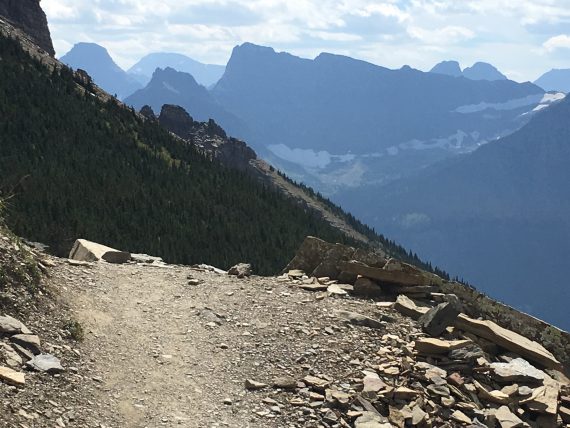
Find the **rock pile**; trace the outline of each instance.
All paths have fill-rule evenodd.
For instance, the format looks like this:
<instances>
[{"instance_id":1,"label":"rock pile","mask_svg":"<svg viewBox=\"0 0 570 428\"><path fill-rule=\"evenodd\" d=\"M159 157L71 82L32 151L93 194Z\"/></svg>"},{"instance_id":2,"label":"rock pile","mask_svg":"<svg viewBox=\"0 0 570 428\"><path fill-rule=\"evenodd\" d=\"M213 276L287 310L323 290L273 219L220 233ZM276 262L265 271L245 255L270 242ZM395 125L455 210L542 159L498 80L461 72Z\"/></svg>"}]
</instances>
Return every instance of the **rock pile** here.
<instances>
[{"instance_id":1,"label":"rock pile","mask_svg":"<svg viewBox=\"0 0 570 428\"><path fill-rule=\"evenodd\" d=\"M306 414L318 414L319 424L313 426L362 428L467 426L480 427L555 427L570 426L570 382L564 373L564 368L554 355L538 343L488 320L474 319L462 313L462 304L456 296L440 292L444 281L435 275L398 261L335 244L328 244L314 238L307 238L301 249L280 278L301 288L321 294L322 298L359 296L383 298L378 307L396 311L414 320L411 328L404 324L398 332L385 335L375 357L350 362L360 369L360 376L347 379L336 379L316 374L297 380L295 388L290 388L290 404L299 407ZM397 318L385 313L376 319L353 313L337 313L338 317L358 328L382 329ZM266 388L253 379L249 379L250 389Z\"/></svg>"},{"instance_id":2,"label":"rock pile","mask_svg":"<svg viewBox=\"0 0 570 428\"><path fill-rule=\"evenodd\" d=\"M20 370L24 367L31 370L53 374L61 373L64 370L58 358L52 355L42 353L40 338L32 333L25 325L18 320L9 316L0 316L0 381L15 386L25 386L25 374Z\"/></svg>"}]
</instances>

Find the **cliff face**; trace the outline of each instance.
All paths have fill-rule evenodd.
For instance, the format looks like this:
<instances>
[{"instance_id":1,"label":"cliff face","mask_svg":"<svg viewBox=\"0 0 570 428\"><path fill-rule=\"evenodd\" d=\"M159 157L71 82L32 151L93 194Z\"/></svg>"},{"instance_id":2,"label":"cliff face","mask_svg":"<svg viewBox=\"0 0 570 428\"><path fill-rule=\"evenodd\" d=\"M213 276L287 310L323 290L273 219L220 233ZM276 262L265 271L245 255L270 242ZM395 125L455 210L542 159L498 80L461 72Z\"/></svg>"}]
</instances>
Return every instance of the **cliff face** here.
<instances>
[{"instance_id":1,"label":"cliff face","mask_svg":"<svg viewBox=\"0 0 570 428\"><path fill-rule=\"evenodd\" d=\"M49 30L46 16L40 5L40 0L2 0L0 3L0 15L4 17L17 27L24 31L43 49L53 57L55 54Z\"/></svg>"}]
</instances>

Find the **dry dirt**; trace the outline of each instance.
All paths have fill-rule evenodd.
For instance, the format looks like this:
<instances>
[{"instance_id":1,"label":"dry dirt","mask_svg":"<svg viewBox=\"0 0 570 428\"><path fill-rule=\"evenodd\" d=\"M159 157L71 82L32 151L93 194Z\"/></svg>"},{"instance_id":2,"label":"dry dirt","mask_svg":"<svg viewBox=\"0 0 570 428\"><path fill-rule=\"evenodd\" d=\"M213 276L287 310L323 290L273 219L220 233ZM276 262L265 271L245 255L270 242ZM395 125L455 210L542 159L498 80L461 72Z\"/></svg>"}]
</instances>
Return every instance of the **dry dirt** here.
<instances>
[{"instance_id":1,"label":"dry dirt","mask_svg":"<svg viewBox=\"0 0 570 428\"><path fill-rule=\"evenodd\" d=\"M83 379L78 392L86 399L70 411L74 420L62 419L66 426L95 427L268 427L319 426L319 411L290 406L289 401L296 395L271 387L252 393L244 388L244 380L251 379L269 384L278 376L290 376L297 380L309 374L329 377L335 383L347 387L350 379L362 377L361 369L367 364L377 364L382 335L411 323L394 312L377 308L374 303L348 299L326 298L275 278L254 277L243 279L181 267L159 267L97 263L89 267L71 266L59 261L59 266L53 270L52 283L59 287L74 316L83 326L85 337L78 350L83 357L74 363ZM378 318L384 310L399 319L399 324L386 324L386 330L374 330L345 324L333 314L339 309L357 311ZM189 277L199 280L199 285L188 285ZM277 404L262 402L267 397L276 400ZM38 418L36 426L47 426ZM70 363L62 358L64 366Z\"/></svg>"}]
</instances>

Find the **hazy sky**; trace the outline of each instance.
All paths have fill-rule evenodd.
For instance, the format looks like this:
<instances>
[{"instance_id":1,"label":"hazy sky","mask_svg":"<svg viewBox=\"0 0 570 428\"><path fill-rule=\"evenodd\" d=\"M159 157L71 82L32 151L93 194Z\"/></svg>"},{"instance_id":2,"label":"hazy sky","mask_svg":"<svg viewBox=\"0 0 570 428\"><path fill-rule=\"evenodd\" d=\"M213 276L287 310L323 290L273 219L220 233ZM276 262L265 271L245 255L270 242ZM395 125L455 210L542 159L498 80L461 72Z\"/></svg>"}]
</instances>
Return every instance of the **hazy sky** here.
<instances>
[{"instance_id":1,"label":"hazy sky","mask_svg":"<svg viewBox=\"0 0 570 428\"><path fill-rule=\"evenodd\" d=\"M348 55L392 68L398 68L405 64L425 71L443 59L457 59L464 68L479 60L491 62L513 80L533 80L550 68L570 68L570 0L342 0L122 0L42 0L42 6L47 13L57 54L61 56L77 42L84 41L99 43L108 49L120 66L127 68L147 53L159 51L180 52L204 62L226 64L234 45L249 42L273 47L279 51L286 51L311 59L323 51Z\"/></svg>"}]
</instances>

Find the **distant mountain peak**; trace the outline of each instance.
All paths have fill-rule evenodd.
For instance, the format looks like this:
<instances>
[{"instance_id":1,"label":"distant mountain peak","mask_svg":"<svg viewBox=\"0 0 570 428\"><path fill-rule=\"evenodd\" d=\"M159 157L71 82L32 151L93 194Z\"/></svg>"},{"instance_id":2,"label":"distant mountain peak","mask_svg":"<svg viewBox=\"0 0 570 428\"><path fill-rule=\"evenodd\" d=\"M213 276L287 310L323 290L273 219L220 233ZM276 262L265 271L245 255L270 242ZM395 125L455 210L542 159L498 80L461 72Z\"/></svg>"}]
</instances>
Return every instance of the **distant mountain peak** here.
<instances>
[{"instance_id":1,"label":"distant mountain peak","mask_svg":"<svg viewBox=\"0 0 570 428\"><path fill-rule=\"evenodd\" d=\"M209 64L202 63L180 53L162 52L152 53L147 55L129 69L128 73L143 85L148 84L157 68L163 69L170 68L182 72L191 74L194 79L200 84L206 87L212 86L221 78L225 71L225 66L221 65Z\"/></svg>"},{"instance_id":2,"label":"distant mountain peak","mask_svg":"<svg viewBox=\"0 0 570 428\"><path fill-rule=\"evenodd\" d=\"M442 74L451 76L456 77L462 76L462 71L459 62L452 60L447 61L443 61L435 65L430 71L432 73Z\"/></svg>"},{"instance_id":3,"label":"distant mountain peak","mask_svg":"<svg viewBox=\"0 0 570 428\"><path fill-rule=\"evenodd\" d=\"M473 80L485 80L490 81L503 80L507 80L507 77L503 74L493 65L485 62L477 62L470 67L468 67L462 70L458 61L452 60L443 61L435 65L429 72L434 73L457 77L464 77Z\"/></svg>"},{"instance_id":4,"label":"distant mountain peak","mask_svg":"<svg viewBox=\"0 0 570 428\"><path fill-rule=\"evenodd\" d=\"M81 42L74 45L72 49L66 54L60 58L60 61L73 68L85 70L93 79L95 83L110 94L116 94L119 99L123 99L135 91L140 88L140 84L117 65L109 53L106 48L95 43L85 42Z\"/></svg>"},{"instance_id":5,"label":"distant mountain peak","mask_svg":"<svg viewBox=\"0 0 570 428\"><path fill-rule=\"evenodd\" d=\"M485 62L476 62L474 65L463 70L463 76L470 79L475 80L487 80L491 81L500 80L507 80L507 77L498 70L497 68L490 64Z\"/></svg>"},{"instance_id":6,"label":"distant mountain peak","mask_svg":"<svg viewBox=\"0 0 570 428\"><path fill-rule=\"evenodd\" d=\"M561 91L566 93L570 93L570 69L552 69L552 70L544 74L538 79L534 83L540 87L547 91Z\"/></svg>"}]
</instances>

